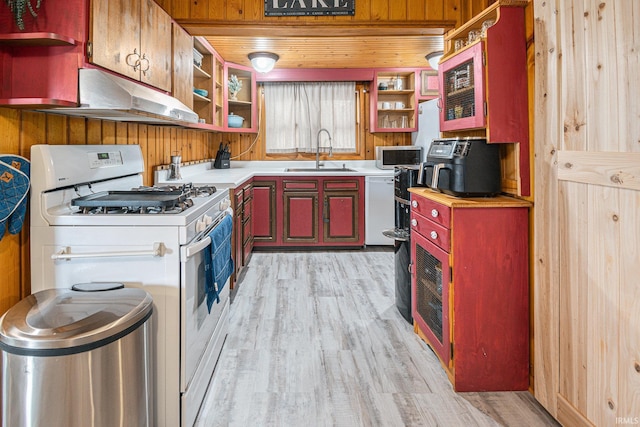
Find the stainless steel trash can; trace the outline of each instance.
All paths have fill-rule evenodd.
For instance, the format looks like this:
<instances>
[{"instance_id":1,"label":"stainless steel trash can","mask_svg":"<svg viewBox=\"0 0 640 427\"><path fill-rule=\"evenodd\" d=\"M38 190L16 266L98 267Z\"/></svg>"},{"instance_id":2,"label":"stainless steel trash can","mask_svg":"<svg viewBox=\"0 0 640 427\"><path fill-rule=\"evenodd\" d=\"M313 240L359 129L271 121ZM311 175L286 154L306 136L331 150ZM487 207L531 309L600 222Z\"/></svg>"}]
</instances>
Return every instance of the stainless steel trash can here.
<instances>
[{"instance_id":1,"label":"stainless steel trash can","mask_svg":"<svg viewBox=\"0 0 640 427\"><path fill-rule=\"evenodd\" d=\"M0 320L0 348L2 352L2 425L8 427L31 426L58 426L62 427L85 426L103 427L126 426L153 426L153 392L150 367L152 297L142 289L125 288L120 284L91 284L75 285L71 290L54 289L42 291L29 296L10 309Z\"/></svg>"}]
</instances>

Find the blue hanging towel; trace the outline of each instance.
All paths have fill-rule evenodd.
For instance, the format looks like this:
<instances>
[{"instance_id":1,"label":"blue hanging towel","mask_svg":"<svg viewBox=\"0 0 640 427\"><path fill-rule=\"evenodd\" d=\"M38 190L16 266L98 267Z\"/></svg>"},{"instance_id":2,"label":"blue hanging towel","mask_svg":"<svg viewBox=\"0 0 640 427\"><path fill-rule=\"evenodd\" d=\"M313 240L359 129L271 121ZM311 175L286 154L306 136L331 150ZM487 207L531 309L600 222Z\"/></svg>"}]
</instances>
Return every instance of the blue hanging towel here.
<instances>
[{"instance_id":1,"label":"blue hanging towel","mask_svg":"<svg viewBox=\"0 0 640 427\"><path fill-rule=\"evenodd\" d=\"M24 197L22 199L16 206L14 211L10 216L7 222L8 224L8 229L11 234L18 234L21 230L25 219L27 208L29 185L30 187L30 161L22 156L9 154L2 154L0 157L0 162L13 168L22 173L27 179L27 183L15 184L16 186L23 185L18 191L24 193Z\"/></svg>"},{"instance_id":2,"label":"blue hanging towel","mask_svg":"<svg viewBox=\"0 0 640 427\"><path fill-rule=\"evenodd\" d=\"M0 240L4 236L6 225L8 222L10 233L17 234L22 227L26 210L30 180L28 175L29 163L27 160L18 156L8 155L1 155L5 160L9 160L11 164L5 162L0 159ZM21 167L26 169L27 173L22 171ZM20 162L21 158L25 162Z\"/></svg>"},{"instance_id":3,"label":"blue hanging towel","mask_svg":"<svg viewBox=\"0 0 640 427\"><path fill-rule=\"evenodd\" d=\"M205 278L206 282L205 287L207 299L207 305L209 313L214 302L220 303L219 295L228 279L232 274L234 270L234 263L231 254L231 242L233 222L231 215L226 215L220 223L212 229L209 235L211 243L205 250Z\"/></svg>"}]
</instances>

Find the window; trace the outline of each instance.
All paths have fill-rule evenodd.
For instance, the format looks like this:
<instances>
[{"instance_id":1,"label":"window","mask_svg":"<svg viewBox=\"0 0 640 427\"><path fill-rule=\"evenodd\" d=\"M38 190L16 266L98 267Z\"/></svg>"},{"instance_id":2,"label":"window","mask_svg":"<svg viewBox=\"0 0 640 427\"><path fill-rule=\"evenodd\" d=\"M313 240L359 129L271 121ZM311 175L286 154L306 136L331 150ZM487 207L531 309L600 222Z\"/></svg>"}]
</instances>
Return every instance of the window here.
<instances>
[{"instance_id":1,"label":"window","mask_svg":"<svg viewBox=\"0 0 640 427\"><path fill-rule=\"evenodd\" d=\"M331 136L331 144L333 152L356 152L356 98L354 82L290 82L286 83L265 83L264 88L266 123L266 153L292 153L297 152L312 153L316 151L318 132L322 129L328 130ZM326 134L322 133L320 142L321 146L328 146Z\"/></svg>"}]
</instances>

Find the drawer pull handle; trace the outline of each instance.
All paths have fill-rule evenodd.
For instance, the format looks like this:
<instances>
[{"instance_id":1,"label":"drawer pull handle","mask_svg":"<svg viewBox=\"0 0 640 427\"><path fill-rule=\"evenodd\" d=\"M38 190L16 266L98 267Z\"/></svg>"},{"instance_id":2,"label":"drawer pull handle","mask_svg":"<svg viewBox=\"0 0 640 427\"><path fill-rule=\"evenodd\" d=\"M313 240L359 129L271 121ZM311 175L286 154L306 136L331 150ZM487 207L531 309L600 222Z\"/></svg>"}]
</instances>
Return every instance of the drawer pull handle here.
<instances>
[{"instance_id":1,"label":"drawer pull handle","mask_svg":"<svg viewBox=\"0 0 640 427\"><path fill-rule=\"evenodd\" d=\"M416 219L412 219L411 221L411 225L414 227L417 227L417 223L418 224Z\"/></svg>"},{"instance_id":2,"label":"drawer pull handle","mask_svg":"<svg viewBox=\"0 0 640 427\"><path fill-rule=\"evenodd\" d=\"M432 209L431 214L431 215L433 218L437 218L439 216L439 212L435 209Z\"/></svg>"},{"instance_id":3,"label":"drawer pull handle","mask_svg":"<svg viewBox=\"0 0 640 427\"><path fill-rule=\"evenodd\" d=\"M416 200L413 200L411 203L411 204L413 208L417 208L418 206L418 204Z\"/></svg>"},{"instance_id":4,"label":"drawer pull handle","mask_svg":"<svg viewBox=\"0 0 640 427\"><path fill-rule=\"evenodd\" d=\"M430 237L435 240L436 239L438 238L438 235L436 231L431 231L430 233Z\"/></svg>"}]
</instances>

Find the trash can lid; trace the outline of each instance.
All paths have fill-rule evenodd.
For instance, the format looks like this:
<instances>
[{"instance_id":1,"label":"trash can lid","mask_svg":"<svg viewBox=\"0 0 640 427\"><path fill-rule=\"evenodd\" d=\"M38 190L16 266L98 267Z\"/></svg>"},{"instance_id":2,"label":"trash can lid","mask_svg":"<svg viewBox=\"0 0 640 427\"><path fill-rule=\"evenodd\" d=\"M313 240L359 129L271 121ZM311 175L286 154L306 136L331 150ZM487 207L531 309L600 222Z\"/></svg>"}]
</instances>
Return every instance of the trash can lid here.
<instances>
[{"instance_id":1,"label":"trash can lid","mask_svg":"<svg viewBox=\"0 0 640 427\"><path fill-rule=\"evenodd\" d=\"M75 349L69 353L77 353L81 347L84 351L112 342L136 329L150 317L152 310L152 296L144 290L136 288L120 288L110 285L78 287L83 290L65 289L53 289L41 291L28 296L7 311L0 319L0 346L3 350L19 354L21 349L35 350L56 349Z\"/></svg>"}]
</instances>

